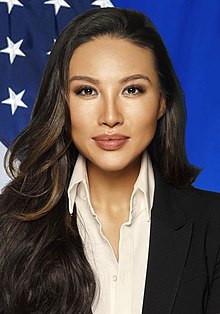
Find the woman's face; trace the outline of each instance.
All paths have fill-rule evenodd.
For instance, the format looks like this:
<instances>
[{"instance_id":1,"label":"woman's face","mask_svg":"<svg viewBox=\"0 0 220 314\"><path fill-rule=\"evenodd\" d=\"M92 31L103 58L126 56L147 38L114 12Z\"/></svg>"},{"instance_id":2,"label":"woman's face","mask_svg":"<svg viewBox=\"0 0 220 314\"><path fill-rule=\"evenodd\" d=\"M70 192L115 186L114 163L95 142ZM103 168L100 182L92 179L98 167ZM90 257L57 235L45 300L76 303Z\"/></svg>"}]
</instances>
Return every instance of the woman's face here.
<instances>
[{"instance_id":1,"label":"woman's face","mask_svg":"<svg viewBox=\"0 0 220 314\"><path fill-rule=\"evenodd\" d=\"M101 37L81 45L75 50L70 62L69 71L69 85L68 98L71 118L72 138L75 145L80 152L95 166L105 171L113 171L122 170L136 162L152 140L154 136L158 120L163 114L165 110L165 101L160 92L158 77L154 67L153 57L151 52L147 49L141 48L123 39L112 38L107 37Z\"/></svg>"}]
</instances>

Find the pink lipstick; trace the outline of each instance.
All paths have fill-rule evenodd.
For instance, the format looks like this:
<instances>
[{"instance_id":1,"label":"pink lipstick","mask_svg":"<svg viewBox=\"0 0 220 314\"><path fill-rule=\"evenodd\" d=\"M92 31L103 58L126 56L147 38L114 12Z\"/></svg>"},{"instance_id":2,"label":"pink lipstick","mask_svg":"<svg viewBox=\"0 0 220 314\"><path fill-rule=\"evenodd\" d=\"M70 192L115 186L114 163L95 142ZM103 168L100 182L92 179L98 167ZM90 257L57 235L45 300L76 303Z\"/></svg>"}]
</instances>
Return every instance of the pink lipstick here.
<instances>
[{"instance_id":1,"label":"pink lipstick","mask_svg":"<svg viewBox=\"0 0 220 314\"><path fill-rule=\"evenodd\" d=\"M118 134L111 135L103 134L93 138L97 146L98 146L104 150L111 151L119 149L123 146L125 145L129 138L130 137Z\"/></svg>"}]
</instances>

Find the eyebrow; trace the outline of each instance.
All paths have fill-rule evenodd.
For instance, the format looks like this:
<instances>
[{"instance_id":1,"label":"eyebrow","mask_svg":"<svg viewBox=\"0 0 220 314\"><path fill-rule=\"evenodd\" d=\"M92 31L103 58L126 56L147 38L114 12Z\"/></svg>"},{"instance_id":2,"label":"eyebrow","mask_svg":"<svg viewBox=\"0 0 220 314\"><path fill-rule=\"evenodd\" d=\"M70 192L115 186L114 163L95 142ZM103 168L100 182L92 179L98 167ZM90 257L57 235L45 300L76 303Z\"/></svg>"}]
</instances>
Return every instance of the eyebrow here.
<instances>
[{"instance_id":1,"label":"eyebrow","mask_svg":"<svg viewBox=\"0 0 220 314\"><path fill-rule=\"evenodd\" d=\"M130 76L122 78L119 82L121 83L125 83L133 80L142 79L146 80L151 83L151 81L147 75L141 74L135 74ZM89 82L95 84L100 84L100 82L99 80L92 77L86 76L74 76L70 78L69 83L71 83L73 81L77 81L77 80L81 81L81 80Z\"/></svg>"}]
</instances>

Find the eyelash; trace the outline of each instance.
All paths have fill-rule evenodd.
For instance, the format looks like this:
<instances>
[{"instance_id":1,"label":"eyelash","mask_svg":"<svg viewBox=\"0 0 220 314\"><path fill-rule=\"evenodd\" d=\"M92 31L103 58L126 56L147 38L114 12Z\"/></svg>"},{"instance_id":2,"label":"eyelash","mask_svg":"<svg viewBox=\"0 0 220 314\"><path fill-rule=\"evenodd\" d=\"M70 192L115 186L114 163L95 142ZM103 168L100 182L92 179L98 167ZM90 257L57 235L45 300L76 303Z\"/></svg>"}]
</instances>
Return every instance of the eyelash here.
<instances>
[{"instance_id":1,"label":"eyelash","mask_svg":"<svg viewBox=\"0 0 220 314\"><path fill-rule=\"evenodd\" d=\"M135 89L135 90L139 92L135 93L128 94L126 95L131 95L142 94L146 91L145 90L143 87L136 85L129 85L131 86L127 86L123 91L123 92L127 90L128 91L130 89Z\"/></svg>"},{"instance_id":2,"label":"eyelash","mask_svg":"<svg viewBox=\"0 0 220 314\"><path fill-rule=\"evenodd\" d=\"M97 95L97 92L96 91L93 87L89 86L83 86L78 88L74 91L76 95L80 95L89 97L94 95L88 95L82 92L85 92L87 90L95 91Z\"/></svg>"},{"instance_id":3,"label":"eyelash","mask_svg":"<svg viewBox=\"0 0 220 314\"><path fill-rule=\"evenodd\" d=\"M96 96L98 94L96 90L91 86L83 86L81 87L80 87L75 90L74 91L76 95L81 95L87 97L91 97L95 95L93 94L85 94L86 89L87 91L89 90L93 93L94 91ZM146 90L142 87L137 85L129 85L124 89L122 93L129 90L130 89L136 90L136 92L134 93L127 93L126 95L130 96L131 95L143 94L145 91Z\"/></svg>"}]
</instances>

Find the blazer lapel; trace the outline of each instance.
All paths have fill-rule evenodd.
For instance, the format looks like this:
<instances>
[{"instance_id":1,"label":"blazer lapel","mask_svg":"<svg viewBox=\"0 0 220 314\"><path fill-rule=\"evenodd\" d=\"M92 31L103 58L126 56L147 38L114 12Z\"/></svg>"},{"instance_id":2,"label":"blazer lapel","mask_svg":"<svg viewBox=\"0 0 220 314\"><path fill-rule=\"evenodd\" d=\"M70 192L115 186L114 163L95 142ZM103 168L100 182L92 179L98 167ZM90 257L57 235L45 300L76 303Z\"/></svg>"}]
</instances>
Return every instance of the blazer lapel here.
<instances>
[{"instance_id":1,"label":"blazer lapel","mask_svg":"<svg viewBox=\"0 0 220 314\"><path fill-rule=\"evenodd\" d=\"M176 297L178 290L191 239L193 223L191 219L188 222L181 209L181 204L178 204L178 199L176 199L175 188L172 187L163 182L157 170L154 168L156 184L154 203L152 210L151 232L147 272L142 314L171 314L174 306Z\"/></svg>"}]
</instances>

